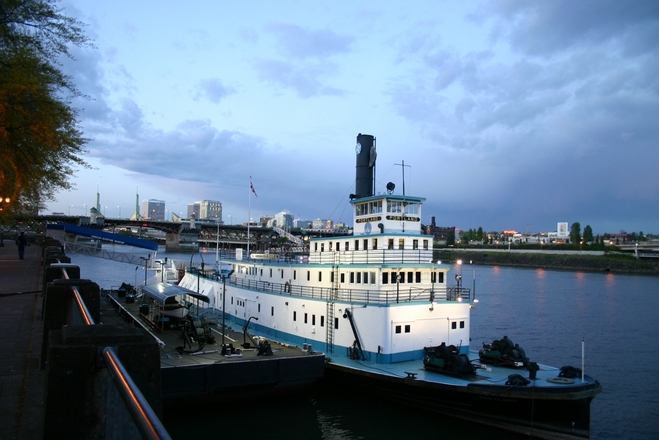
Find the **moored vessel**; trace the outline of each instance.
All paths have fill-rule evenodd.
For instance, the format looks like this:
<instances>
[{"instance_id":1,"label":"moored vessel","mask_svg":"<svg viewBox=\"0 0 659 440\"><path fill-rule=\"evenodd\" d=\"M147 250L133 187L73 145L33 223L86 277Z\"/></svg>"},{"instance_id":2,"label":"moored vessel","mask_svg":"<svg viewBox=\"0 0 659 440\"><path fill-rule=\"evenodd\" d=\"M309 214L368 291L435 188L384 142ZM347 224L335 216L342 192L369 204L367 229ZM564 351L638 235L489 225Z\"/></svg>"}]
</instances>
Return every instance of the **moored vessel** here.
<instances>
[{"instance_id":1,"label":"moored vessel","mask_svg":"<svg viewBox=\"0 0 659 440\"><path fill-rule=\"evenodd\" d=\"M312 238L306 257L271 253L245 254L239 248L233 258L223 260L222 265L231 267L218 273L192 270L185 274L179 285L208 296L210 306L223 312L226 319L248 327L252 333L276 341L294 344L326 353L326 375L337 377L347 386L361 387L390 400L538 437L554 438L588 437L590 424L590 402L602 390L599 382L572 367L556 368L541 364L506 337L499 341L490 341L479 351L470 346L470 312L475 302L472 290L463 286L458 275L455 285L449 285L451 265L433 259L433 236L422 234L421 221L424 198L397 193L391 183L379 194L375 186L376 138L361 134L357 136L355 193L350 196L354 214L353 236Z\"/></svg>"}]
</instances>

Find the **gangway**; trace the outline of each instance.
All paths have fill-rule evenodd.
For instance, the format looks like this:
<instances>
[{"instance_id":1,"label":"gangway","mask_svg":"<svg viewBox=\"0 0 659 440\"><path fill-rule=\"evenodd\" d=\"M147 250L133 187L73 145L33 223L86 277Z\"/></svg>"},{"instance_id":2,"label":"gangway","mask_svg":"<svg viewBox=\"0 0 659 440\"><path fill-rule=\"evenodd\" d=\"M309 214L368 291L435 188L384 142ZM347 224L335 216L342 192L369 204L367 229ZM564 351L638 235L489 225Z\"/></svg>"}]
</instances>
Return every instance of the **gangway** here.
<instances>
[{"instance_id":1,"label":"gangway","mask_svg":"<svg viewBox=\"0 0 659 440\"><path fill-rule=\"evenodd\" d=\"M115 242L122 243L131 246L156 251L158 250L158 243L153 241L140 239L124 235L107 232L101 230L63 223L59 222L54 224L48 224L46 229L59 230L63 230L67 233L105 240Z\"/></svg>"},{"instance_id":2,"label":"gangway","mask_svg":"<svg viewBox=\"0 0 659 440\"><path fill-rule=\"evenodd\" d=\"M273 227L273 230L279 234L280 236L282 235L286 237L289 241L293 242L297 246L303 246L304 243L303 240L278 227Z\"/></svg>"}]
</instances>

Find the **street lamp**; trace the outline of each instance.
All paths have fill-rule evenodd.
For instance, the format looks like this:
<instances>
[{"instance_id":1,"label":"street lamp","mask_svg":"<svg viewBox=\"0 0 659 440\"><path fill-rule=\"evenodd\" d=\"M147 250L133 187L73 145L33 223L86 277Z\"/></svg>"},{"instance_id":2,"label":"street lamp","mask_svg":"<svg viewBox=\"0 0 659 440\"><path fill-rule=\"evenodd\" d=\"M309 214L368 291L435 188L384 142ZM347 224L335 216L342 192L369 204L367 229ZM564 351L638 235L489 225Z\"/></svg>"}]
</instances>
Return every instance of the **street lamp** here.
<instances>
[{"instance_id":1,"label":"street lamp","mask_svg":"<svg viewBox=\"0 0 659 440\"><path fill-rule=\"evenodd\" d=\"M145 274L144 276L145 278L144 284L146 287L147 283L147 267L150 260L150 253L149 256L145 258L146 257L140 257L140 259L145 261L145 267L144 265Z\"/></svg>"},{"instance_id":2,"label":"street lamp","mask_svg":"<svg viewBox=\"0 0 659 440\"><path fill-rule=\"evenodd\" d=\"M225 338L225 318L226 312L225 314L226 294L226 279L230 277L233 274L234 270L229 271L228 273L224 271L220 270L220 273L223 281L223 285L222 302L223 300L222 309L222 346L224 350Z\"/></svg>"}]
</instances>

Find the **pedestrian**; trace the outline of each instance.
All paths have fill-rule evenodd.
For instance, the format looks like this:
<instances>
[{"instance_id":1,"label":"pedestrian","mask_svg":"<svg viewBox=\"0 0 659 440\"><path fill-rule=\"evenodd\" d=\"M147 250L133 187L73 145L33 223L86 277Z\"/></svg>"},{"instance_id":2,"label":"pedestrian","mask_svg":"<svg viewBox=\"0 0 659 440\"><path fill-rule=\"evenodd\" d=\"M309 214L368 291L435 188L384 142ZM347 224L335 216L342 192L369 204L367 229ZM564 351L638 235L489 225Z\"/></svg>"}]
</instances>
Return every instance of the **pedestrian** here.
<instances>
[{"instance_id":1,"label":"pedestrian","mask_svg":"<svg viewBox=\"0 0 659 440\"><path fill-rule=\"evenodd\" d=\"M23 261L24 257L25 248L27 244L27 238L25 237L24 232L21 232L17 239L16 238L16 243L18 247L18 251L19 257Z\"/></svg>"}]
</instances>

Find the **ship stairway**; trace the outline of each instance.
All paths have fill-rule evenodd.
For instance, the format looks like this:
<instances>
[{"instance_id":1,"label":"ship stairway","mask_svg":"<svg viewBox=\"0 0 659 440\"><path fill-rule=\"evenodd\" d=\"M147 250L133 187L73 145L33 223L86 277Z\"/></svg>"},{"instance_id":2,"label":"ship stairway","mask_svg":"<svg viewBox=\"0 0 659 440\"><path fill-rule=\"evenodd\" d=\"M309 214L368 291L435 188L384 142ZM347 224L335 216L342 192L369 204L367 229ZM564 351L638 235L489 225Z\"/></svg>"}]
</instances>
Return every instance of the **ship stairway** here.
<instances>
[{"instance_id":1,"label":"ship stairway","mask_svg":"<svg viewBox=\"0 0 659 440\"><path fill-rule=\"evenodd\" d=\"M334 339L334 320L335 300L338 296L339 280L339 253L335 252L334 261L331 277L332 277L331 284L331 291L327 303L326 346L326 353L333 353Z\"/></svg>"}]
</instances>

